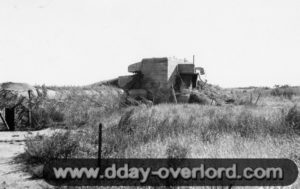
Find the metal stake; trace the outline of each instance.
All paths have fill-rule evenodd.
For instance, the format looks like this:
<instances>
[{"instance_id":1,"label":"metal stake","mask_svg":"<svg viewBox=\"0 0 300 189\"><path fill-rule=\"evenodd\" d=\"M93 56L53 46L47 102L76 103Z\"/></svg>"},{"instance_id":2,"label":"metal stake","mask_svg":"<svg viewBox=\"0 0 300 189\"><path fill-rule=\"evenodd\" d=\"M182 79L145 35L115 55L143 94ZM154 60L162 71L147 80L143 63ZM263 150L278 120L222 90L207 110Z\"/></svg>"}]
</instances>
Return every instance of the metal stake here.
<instances>
[{"instance_id":1,"label":"metal stake","mask_svg":"<svg viewBox=\"0 0 300 189\"><path fill-rule=\"evenodd\" d=\"M98 166L100 169L101 165L101 157L102 143L102 126L103 128L102 123L99 124L99 128L98 143Z\"/></svg>"}]
</instances>

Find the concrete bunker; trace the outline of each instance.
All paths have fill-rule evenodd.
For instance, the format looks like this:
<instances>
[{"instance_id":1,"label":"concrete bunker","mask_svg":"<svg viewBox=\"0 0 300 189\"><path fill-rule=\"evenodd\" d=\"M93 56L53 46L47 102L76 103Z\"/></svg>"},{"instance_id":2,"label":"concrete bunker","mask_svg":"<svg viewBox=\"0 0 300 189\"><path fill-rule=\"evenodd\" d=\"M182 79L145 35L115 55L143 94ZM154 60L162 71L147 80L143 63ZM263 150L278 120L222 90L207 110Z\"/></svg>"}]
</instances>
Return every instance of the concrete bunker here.
<instances>
[{"instance_id":1,"label":"concrete bunker","mask_svg":"<svg viewBox=\"0 0 300 189\"><path fill-rule=\"evenodd\" d=\"M122 76L118 78L118 86L128 91L129 95L134 97L141 96L146 98L154 102L171 102L169 101L187 102L188 100L189 94L193 89L197 87L197 84L200 78L200 75L204 73L202 67L200 72L196 72L198 68L195 67L194 63L184 60L175 58L150 58L142 59L142 61L129 65L128 71L134 74L127 76Z\"/></svg>"}]
</instances>

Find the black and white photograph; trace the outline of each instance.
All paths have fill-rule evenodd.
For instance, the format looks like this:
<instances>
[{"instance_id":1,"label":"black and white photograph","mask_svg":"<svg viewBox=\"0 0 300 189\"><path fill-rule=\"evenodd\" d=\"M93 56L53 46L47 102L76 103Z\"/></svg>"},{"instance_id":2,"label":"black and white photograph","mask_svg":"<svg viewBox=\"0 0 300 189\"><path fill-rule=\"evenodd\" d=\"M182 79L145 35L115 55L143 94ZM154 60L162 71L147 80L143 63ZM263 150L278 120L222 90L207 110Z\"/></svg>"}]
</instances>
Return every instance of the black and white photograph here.
<instances>
[{"instance_id":1,"label":"black and white photograph","mask_svg":"<svg viewBox=\"0 0 300 189\"><path fill-rule=\"evenodd\" d=\"M59 189L134 188L161 189L165 188L180 189L300 189L300 0L111 0L0 0L0 189Z\"/></svg>"}]
</instances>

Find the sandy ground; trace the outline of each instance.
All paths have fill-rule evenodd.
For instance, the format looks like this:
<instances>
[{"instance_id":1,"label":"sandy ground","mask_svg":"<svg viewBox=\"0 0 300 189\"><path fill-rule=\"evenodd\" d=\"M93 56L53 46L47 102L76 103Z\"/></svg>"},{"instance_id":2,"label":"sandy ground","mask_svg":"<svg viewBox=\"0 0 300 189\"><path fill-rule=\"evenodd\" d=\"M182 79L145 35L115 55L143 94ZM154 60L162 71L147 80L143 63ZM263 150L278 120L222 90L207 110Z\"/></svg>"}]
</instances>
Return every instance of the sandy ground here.
<instances>
[{"instance_id":1,"label":"sandy ground","mask_svg":"<svg viewBox=\"0 0 300 189\"><path fill-rule=\"evenodd\" d=\"M37 180L31 179L31 176L27 173L21 171L19 164L11 163L16 156L24 151L24 141L26 140L26 136L32 136L37 134L41 134L48 135L54 132L48 129L42 131L36 132L38 131L32 132L0 132L0 189L13 189L17 188L27 189L52 188L46 182L41 179Z\"/></svg>"}]
</instances>

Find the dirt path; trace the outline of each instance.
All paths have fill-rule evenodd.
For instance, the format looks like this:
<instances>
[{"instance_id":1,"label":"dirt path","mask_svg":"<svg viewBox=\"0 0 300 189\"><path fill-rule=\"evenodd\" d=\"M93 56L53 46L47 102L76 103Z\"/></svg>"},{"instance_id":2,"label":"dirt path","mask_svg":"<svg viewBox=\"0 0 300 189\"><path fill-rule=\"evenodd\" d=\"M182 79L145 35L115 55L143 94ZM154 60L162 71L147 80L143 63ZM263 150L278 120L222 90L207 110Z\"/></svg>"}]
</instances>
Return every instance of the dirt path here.
<instances>
[{"instance_id":1,"label":"dirt path","mask_svg":"<svg viewBox=\"0 0 300 189\"><path fill-rule=\"evenodd\" d=\"M24 142L27 136L37 134L37 132L29 133L31 132L0 132L0 189L16 189L14 188L30 189L49 188L49 185L42 180L33 180L29 174L21 171L20 169L20 165L12 163L12 161L16 156L24 151ZM48 129L40 132L43 133L48 133Z\"/></svg>"}]
</instances>

